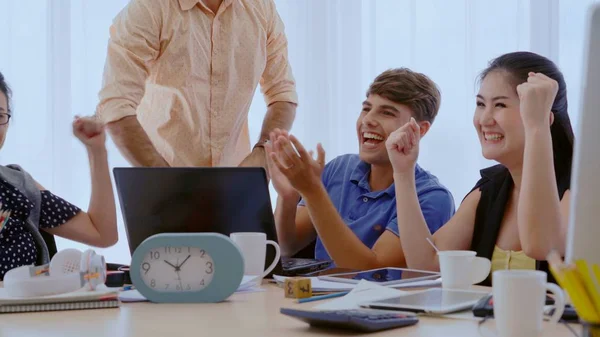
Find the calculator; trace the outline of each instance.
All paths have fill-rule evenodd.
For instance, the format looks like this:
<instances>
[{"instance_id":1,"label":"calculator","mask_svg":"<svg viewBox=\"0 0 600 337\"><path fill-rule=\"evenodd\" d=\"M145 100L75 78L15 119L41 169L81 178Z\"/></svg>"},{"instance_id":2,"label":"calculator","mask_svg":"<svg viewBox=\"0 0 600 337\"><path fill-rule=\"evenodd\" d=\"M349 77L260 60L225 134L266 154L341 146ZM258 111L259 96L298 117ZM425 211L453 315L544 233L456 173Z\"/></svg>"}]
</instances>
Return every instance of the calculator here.
<instances>
[{"instance_id":1,"label":"calculator","mask_svg":"<svg viewBox=\"0 0 600 337\"><path fill-rule=\"evenodd\" d=\"M281 308L280 312L285 315L290 316L305 322L315 327L326 328L332 328L357 331L360 332L372 332L413 325L418 322L418 318L415 314L380 310L362 309L334 310L309 311L311 310L300 310L288 308Z\"/></svg>"}]
</instances>

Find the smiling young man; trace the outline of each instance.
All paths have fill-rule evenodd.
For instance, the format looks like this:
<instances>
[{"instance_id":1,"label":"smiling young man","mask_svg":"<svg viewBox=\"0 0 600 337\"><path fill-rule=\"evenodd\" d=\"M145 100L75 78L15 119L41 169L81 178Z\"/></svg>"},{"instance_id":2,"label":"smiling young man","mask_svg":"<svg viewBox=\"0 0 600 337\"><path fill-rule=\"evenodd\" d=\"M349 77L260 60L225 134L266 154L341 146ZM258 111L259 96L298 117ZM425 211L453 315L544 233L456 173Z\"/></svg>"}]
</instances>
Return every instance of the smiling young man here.
<instances>
[{"instance_id":1,"label":"smiling young man","mask_svg":"<svg viewBox=\"0 0 600 337\"><path fill-rule=\"evenodd\" d=\"M278 197L275 215L278 239L284 256L291 256L316 239L315 259L332 259L337 267L361 269L406 265L398 233L397 215L393 171L384 142L392 132L414 119L420 127L422 137L427 133L437 114L440 103L440 93L434 82L424 75L405 68L387 70L378 76L370 86L356 125L360 153L341 155L325 165L325 152L319 143L317 161L311 156L294 136L278 130L271 134L271 143L267 145L271 175ZM430 230L434 232L450 219L455 210L454 201L450 192L433 175L416 165L415 173L416 187L421 209Z\"/></svg>"}]
</instances>

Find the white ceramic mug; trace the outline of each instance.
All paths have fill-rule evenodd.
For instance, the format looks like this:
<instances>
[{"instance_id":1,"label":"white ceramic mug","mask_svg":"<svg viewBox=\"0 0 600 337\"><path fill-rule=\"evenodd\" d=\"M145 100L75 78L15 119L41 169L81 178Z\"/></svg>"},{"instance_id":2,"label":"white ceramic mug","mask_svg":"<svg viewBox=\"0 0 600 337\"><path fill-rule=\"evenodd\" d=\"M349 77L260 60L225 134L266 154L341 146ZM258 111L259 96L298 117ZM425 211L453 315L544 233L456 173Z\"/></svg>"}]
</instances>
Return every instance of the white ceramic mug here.
<instances>
[{"instance_id":1,"label":"white ceramic mug","mask_svg":"<svg viewBox=\"0 0 600 337\"><path fill-rule=\"evenodd\" d=\"M442 280L442 287L452 289L465 289L469 288L473 285L483 281L488 277L491 267L491 261L485 258L477 257L475 251L465 251L450 250L438 252L439 263Z\"/></svg>"},{"instance_id":2,"label":"white ceramic mug","mask_svg":"<svg viewBox=\"0 0 600 337\"><path fill-rule=\"evenodd\" d=\"M503 270L492 273L494 316L498 337L532 337L541 336L542 330L543 311L546 298L546 290L554 293L555 307L554 313L550 319L551 323L557 323L564 311L565 301L563 292L557 285L547 282L547 274L541 271L529 270Z\"/></svg>"},{"instance_id":3,"label":"white ceramic mug","mask_svg":"<svg viewBox=\"0 0 600 337\"><path fill-rule=\"evenodd\" d=\"M244 274L250 276L257 276L257 281L260 280L270 273L276 266L280 258L280 248L278 244L271 240L267 240L266 233L254 232L240 232L236 233L231 233L230 237L234 243L238 245L243 255L245 268ZM275 249L275 258L269 267L265 270L265 264L267 245L271 244Z\"/></svg>"}]
</instances>

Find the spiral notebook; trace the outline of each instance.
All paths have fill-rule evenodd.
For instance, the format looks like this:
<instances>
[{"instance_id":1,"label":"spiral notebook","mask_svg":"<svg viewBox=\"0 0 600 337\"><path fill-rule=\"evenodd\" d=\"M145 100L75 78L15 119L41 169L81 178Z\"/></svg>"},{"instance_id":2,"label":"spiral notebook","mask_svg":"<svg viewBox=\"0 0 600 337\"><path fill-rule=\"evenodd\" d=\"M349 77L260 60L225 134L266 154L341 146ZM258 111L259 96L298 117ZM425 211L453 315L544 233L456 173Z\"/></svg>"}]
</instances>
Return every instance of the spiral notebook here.
<instances>
[{"instance_id":1,"label":"spiral notebook","mask_svg":"<svg viewBox=\"0 0 600 337\"><path fill-rule=\"evenodd\" d=\"M113 308L117 308L121 305L118 299L118 292L114 289L103 287L94 291L78 291L65 294L56 295L31 298L15 298L8 295L5 289L0 287L0 313L11 313L34 312L53 311L76 310L92 309Z\"/></svg>"}]
</instances>

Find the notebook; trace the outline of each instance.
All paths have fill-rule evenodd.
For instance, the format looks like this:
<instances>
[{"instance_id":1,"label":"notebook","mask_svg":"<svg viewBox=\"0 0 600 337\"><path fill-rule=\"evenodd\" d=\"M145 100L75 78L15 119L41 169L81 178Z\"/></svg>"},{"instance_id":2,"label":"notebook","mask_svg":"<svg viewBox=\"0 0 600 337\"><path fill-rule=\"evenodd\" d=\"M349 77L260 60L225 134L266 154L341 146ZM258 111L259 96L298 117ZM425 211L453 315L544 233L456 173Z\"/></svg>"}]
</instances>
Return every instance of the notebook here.
<instances>
[{"instance_id":1,"label":"notebook","mask_svg":"<svg viewBox=\"0 0 600 337\"><path fill-rule=\"evenodd\" d=\"M79 291L56 295L31 298L15 298L8 295L5 289L0 287L0 313L12 313L33 312L52 311L75 310L91 309L112 308L118 308L120 304L117 290L106 287L102 287L94 291Z\"/></svg>"}]
</instances>

